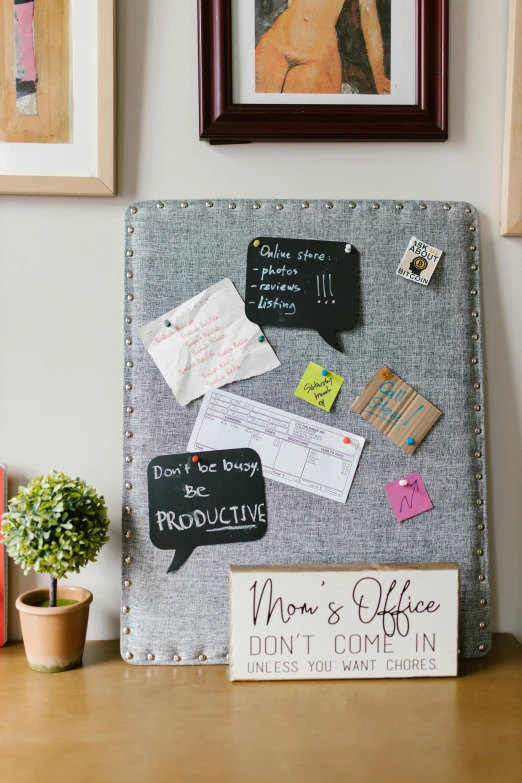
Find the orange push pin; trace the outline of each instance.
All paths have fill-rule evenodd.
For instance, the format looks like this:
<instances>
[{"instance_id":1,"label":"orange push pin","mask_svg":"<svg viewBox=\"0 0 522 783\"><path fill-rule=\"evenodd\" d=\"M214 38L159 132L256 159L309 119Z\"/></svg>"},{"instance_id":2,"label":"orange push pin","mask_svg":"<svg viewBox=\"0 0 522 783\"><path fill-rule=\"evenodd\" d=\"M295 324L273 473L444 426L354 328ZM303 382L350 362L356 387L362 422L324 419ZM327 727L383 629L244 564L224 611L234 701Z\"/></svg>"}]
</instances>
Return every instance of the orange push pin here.
<instances>
[{"instance_id":1,"label":"orange push pin","mask_svg":"<svg viewBox=\"0 0 522 783\"><path fill-rule=\"evenodd\" d=\"M380 373L381 377L385 380L389 380L391 378L392 374L391 370L390 370L386 367L382 369Z\"/></svg>"},{"instance_id":2,"label":"orange push pin","mask_svg":"<svg viewBox=\"0 0 522 783\"><path fill-rule=\"evenodd\" d=\"M344 436L343 441L345 444L349 444L351 443L351 439L349 437L345 437Z\"/></svg>"},{"instance_id":3,"label":"orange push pin","mask_svg":"<svg viewBox=\"0 0 522 783\"><path fill-rule=\"evenodd\" d=\"M192 462L194 463L198 463L199 461L199 457L196 455L195 454L192 458Z\"/></svg>"}]
</instances>

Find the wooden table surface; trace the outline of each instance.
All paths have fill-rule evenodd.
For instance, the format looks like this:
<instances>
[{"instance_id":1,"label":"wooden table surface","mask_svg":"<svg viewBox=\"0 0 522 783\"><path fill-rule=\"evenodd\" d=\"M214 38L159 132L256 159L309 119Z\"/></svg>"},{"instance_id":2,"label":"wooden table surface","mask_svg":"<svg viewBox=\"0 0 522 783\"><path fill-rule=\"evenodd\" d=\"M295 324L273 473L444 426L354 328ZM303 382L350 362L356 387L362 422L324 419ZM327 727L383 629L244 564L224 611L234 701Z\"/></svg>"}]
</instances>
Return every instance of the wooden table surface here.
<instances>
[{"instance_id":1,"label":"wooden table surface","mask_svg":"<svg viewBox=\"0 0 522 783\"><path fill-rule=\"evenodd\" d=\"M522 783L522 647L508 634L494 636L493 651L486 659L462 662L458 679L389 680L273 683L229 683L226 666L170 667L135 667L121 661L117 642L88 642L82 669L59 674L39 674L28 669L20 643L0 648L0 782L5 783L162 783L211 782L244 783L430 783Z\"/></svg>"}]
</instances>

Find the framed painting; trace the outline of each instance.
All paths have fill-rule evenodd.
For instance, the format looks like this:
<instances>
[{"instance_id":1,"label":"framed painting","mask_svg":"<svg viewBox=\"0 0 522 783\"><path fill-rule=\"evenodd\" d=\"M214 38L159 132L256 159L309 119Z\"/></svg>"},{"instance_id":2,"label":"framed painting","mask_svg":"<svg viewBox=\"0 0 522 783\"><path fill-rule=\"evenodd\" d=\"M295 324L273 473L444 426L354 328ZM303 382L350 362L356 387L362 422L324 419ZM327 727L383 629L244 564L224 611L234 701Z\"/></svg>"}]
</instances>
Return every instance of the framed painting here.
<instances>
[{"instance_id":1,"label":"framed painting","mask_svg":"<svg viewBox=\"0 0 522 783\"><path fill-rule=\"evenodd\" d=\"M504 154L503 186L501 224L501 233L505 236L522 236L522 0L511 0L509 26L508 61Z\"/></svg>"},{"instance_id":2,"label":"framed painting","mask_svg":"<svg viewBox=\"0 0 522 783\"><path fill-rule=\"evenodd\" d=\"M200 138L215 144L223 143L282 140L395 140L444 141L448 138L448 0L198 0L199 32Z\"/></svg>"},{"instance_id":3,"label":"framed painting","mask_svg":"<svg viewBox=\"0 0 522 783\"><path fill-rule=\"evenodd\" d=\"M0 194L82 195L115 196L115 105L114 101L115 49L115 0L0 0Z\"/></svg>"}]
</instances>

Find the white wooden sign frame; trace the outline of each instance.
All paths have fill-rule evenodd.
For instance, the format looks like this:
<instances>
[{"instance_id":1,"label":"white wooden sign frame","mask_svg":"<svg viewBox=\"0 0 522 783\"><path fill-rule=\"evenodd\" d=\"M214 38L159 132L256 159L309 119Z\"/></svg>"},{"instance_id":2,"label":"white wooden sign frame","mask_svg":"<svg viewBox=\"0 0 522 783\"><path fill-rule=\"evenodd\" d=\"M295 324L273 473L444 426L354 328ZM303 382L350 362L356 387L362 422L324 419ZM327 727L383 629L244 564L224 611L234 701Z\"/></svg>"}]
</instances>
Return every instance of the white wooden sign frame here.
<instances>
[{"instance_id":1,"label":"white wooden sign frame","mask_svg":"<svg viewBox=\"0 0 522 783\"><path fill-rule=\"evenodd\" d=\"M230 566L230 680L261 680L444 677L457 675L459 568L456 563L428 563L420 564L284 566Z\"/></svg>"}]
</instances>

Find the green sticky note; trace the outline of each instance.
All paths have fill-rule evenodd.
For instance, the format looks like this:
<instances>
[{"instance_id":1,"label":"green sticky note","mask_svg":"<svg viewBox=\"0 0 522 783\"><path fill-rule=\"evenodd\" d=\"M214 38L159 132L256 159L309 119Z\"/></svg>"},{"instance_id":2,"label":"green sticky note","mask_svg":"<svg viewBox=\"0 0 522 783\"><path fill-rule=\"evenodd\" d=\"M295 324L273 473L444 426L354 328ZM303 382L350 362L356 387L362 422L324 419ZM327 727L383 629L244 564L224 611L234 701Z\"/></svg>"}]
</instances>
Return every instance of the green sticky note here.
<instances>
[{"instance_id":1,"label":"green sticky note","mask_svg":"<svg viewBox=\"0 0 522 783\"><path fill-rule=\"evenodd\" d=\"M345 379L329 370L326 376L322 374L324 368L314 362L310 362L295 392L295 396L319 408L330 411Z\"/></svg>"}]
</instances>

